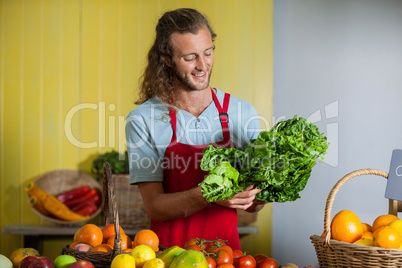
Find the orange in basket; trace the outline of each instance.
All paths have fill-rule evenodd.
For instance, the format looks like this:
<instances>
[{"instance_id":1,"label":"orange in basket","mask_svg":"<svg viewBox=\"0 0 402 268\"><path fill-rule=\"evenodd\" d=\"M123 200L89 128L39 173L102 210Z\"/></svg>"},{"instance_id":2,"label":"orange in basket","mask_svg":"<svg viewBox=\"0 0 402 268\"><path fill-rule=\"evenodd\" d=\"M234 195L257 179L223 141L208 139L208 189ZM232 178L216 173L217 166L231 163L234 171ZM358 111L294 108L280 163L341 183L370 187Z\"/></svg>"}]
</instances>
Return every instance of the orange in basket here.
<instances>
[{"instance_id":1,"label":"orange in basket","mask_svg":"<svg viewBox=\"0 0 402 268\"><path fill-rule=\"evenodd\" d=\"M372 226L366 223L362 223L363 230L363 234L365 232L372 232Z\"/></svg>"},{"instance_id":2,"label":"orange in basket","mask_svg":"<svg viewBox=\"0 0 402 268\"><path fill-rule=\"evenodd\" d=\"M363 231L362 223L356 214L349 210L342 210L335 215L331 223L331 234L332 238L341 241L352 243L356 241L362 237Z\"/></svg>"},{"instance_id":3,"label":"orange in basket","mask_svg":"<svg viewBox=\"0 0 402 268\"><path fill-rule=\"evenodd\" d=\"M130 237L123 233L120 234L121 242L121 250L126 250L124 249L131 248L132 246L132 242L130 238ZM113 236L108 239L107 244L114 248L115 236L114 234Z\"/></svg>"},{"instance_id":4,"label":"orange in basket","mask_svg":"<svg viewBox=\"0 0 402 268\"><path fill-rule=\"evenodd\" d=\"M374 221L372 225L372 232L374 233L379 227L388 225L391 222L399 219L396 215L390 214L384 214L386 215L381 215L377 217Z\"/></svg>"},{"instance_id":5,"label":"orange in basket","mask_svg":"<svg viewBox=\"0 0 402 268\"><path fill-rule=\"evenodd\" d=\"M96 246L90 251L93 252L110 252L114 249L109 245L107 244L101 244Z\"/></svg>"},{"instance_id":6,"label":"orange in basket","mask_svg":"<svg viewBox=\"0 0 402 268\"><path fill-rule=\"evenodd\" d=\"M102 244L103 239L103 235L102 231L99 227L94 224L87 224L83 226L75 233L74 238L74 242L85 243L90 245L93 247Z\"/></svg>"},{"instance_id":7,"label":"orange in basket","mask_svg":"<svg viewBox=\"0 0 402 268\"><path fill-rule=\"evenodd\" d=\"M115 234L115 224L112 223L107 225L102 228L103 238L103 243L105 243L106 244L110 237L114 236ZM123 234L124 234L124 231L120 225L119 227L120 233Z\"/></svg>"},{"instance_id":8,"label":"orange in basket","mask_svg":"<svg viewBox=\"0 0 402 268\"><path fill-rule=\"evenodd\" d=\"M375 231L373 235L374 237L373 242L374 246L385 248L399 248L401 243L401 236L397 230L389 226L381 226Z\"/></svg>"}]
</instances>

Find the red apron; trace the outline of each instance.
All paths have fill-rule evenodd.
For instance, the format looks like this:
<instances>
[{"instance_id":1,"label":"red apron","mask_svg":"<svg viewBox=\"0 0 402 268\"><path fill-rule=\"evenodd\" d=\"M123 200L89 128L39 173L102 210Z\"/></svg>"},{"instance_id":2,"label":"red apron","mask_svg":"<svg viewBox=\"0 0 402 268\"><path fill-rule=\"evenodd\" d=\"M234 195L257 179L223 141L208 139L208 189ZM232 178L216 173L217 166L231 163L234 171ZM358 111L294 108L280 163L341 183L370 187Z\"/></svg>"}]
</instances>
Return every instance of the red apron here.
<instances>
[{"instance_id":1,"label":"red apron","mask_svg":"<svg viewBox=\"0 0 402 268\"><path fill-rule=\"evenodd\" d=\"M163 221L157 221L151 220L151 229L156 232L160 240L160 244L168 248L175 245L183 247L186 241L191 238L202 238L208 240L214 240L218 238L228 241L228 245L235 249L240 249L240 243L237 228L237 210L213 204L192 215L186 217L173 220ZM170 114L173 130L173 134L171 142L167 148L164 157L165 161L164 177L163 184L165 193L185 191L195 187L204 180L204 176L209 173L200 169L200 164L203 154L203 150L210 144L200 145L190 145L177 142L176 131L176 112L171 108ZM212 145L225 148L234 147L230 139L227 111L229 103L230 94L225 94L223 109L212 90L213 99L216 106L219 111L224 139ZM177 165L178 160L185 161L187 169L183 169L183 165Z\"/></svg>"}]
</instances>

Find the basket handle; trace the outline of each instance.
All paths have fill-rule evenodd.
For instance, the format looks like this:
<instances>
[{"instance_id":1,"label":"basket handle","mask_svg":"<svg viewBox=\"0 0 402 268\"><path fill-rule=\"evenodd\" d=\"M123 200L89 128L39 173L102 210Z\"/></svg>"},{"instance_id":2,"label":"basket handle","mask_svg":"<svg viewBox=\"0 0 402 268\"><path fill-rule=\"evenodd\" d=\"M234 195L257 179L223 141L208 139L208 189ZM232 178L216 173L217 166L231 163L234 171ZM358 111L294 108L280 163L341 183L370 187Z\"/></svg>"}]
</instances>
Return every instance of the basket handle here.
<instances>
[{"instance_id":1,"label":"basket handle","mask_svg":"<svg viewBox=\"0 0 402 268\"><path fill-rule=\"evenodd\" d=\"M116 254L121 254L121 238L119 224L119 217L116 203L115 199L114 186L110 164L107 162L104 163L103 178L103 203L105 218L105 223L106 225L114 223L115 227L115 237L113 253L111 255L112 260ZM113 212L112 216L110 212Z\"/></svg>"},{"instance_id":2,"label":"basket handle","mask_svg":"<svg viewBox=\"0 0 402 268\"><path fill-rule=\"evenodd\" d=\"M329 193L326 203L324 219L324 231L325 237L324 244L329 244L331 232L330 231L331 216L332 206L336 195L344 183L345 183L349 180L355 177L363 175L377 175L381 176L385 178L388 178L388 173L385 172L380 170L374 169L361 169L352 172L346 175L336 183Z\"/></svg>"}]
</instances>

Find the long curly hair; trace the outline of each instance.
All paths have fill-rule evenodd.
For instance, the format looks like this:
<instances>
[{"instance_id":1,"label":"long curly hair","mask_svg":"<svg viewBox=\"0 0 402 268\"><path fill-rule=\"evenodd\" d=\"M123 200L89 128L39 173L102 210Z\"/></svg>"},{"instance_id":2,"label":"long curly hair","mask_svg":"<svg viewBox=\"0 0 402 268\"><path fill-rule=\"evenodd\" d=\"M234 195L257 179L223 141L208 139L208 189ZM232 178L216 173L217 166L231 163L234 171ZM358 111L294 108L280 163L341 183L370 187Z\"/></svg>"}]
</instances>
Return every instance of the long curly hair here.
<instances>
[{"instance_id":1,"label":"long curly hair","mask_svg":"<svg viewBox=\"0 0 402 268\"><path fill-rule=\"evenodd\" d=\"M139 94L139 99L134 103L141 104L157 95L161 99L167 103L171 103L170 96L173 89L173 72L171 67L167 66L166 61L172 59L173 53L170 40L173 33L191 33L196 34L202 26L206 26L211 34L212 41L214 41L216 35L213 31L206 17L196 10L188 8L182 8L166 12L158 21L156 28L156 35L155 40L147 56L148 63L143 74L140 79Z\"/></svg>"}]
</instances>

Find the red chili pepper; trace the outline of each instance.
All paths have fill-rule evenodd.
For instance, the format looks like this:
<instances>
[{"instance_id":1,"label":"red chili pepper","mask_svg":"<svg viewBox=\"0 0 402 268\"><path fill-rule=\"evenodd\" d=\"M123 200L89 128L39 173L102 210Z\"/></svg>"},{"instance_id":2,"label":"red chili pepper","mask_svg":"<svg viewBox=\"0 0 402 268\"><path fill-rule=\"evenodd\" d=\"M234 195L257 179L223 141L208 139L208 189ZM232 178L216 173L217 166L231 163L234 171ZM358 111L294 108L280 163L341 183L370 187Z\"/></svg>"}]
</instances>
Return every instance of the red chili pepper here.
<instances>
[{"instance_id":1,"label":"red chili pepper","mask_svg":"<svg viewBox=\"0 0 402 268\"><path fill-rule=\"evenodd\" d=\"M87 206L76 212L77 213L83 216L89 216L96 212L98 208L97 208L95 204L91 204Z\"/></svg>"},{"instance_id":2,"label":"red chili pepper","mask_svg":"<svg viewBox=\"0 0 402 268\"><path fill-rule=\"evenodd\" d=\"M92 188L88 193L81 197L66 201L66 202L63 203L68 206L70 209L76 205L86 201L87 200L92 197L96 195L97 195L97 190L94 188Z\"/></svg>"},{"instance_id":3,"label":"red chili pepper","mask_svg":"<svg viewBox=\"0 0 402 268\"><path fill-rule=\"evenodd\" d=\"M76 212L87 206L92 204L99 205L101 200L100 198L100 194L96 194L96 195L81 203L76 205L77 206L72 207L72 211Z\"/></svg>"},{"instance_id":4,"label":"red chili pepper","mask_svg":"<svg viewBox=\"0 0 402 268\"><path fill-rule=\"evenodd\" d=\"M79 187L78 187L74 189L64 192L60 194L56 195L56 197L59 201L64 202L77 198L86 194L90 191L90 189L88 185L83 186Z\"/></svg>"}]
</instances>

